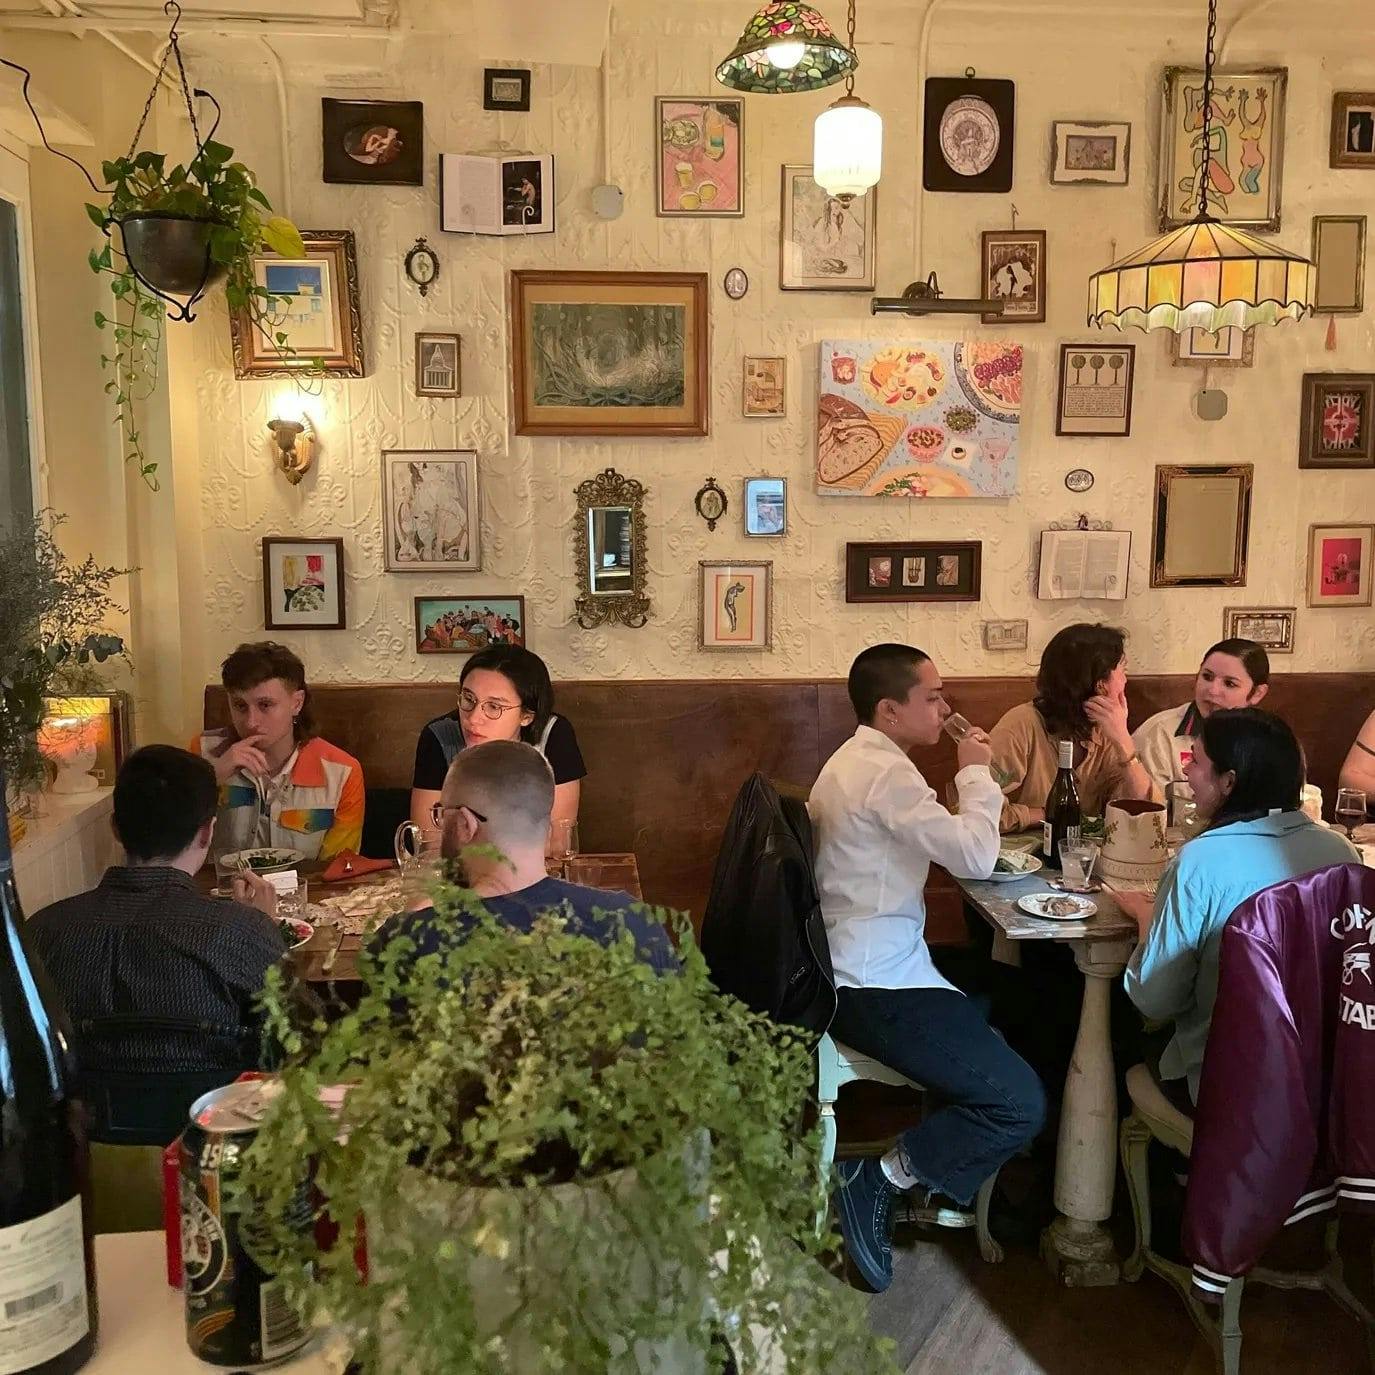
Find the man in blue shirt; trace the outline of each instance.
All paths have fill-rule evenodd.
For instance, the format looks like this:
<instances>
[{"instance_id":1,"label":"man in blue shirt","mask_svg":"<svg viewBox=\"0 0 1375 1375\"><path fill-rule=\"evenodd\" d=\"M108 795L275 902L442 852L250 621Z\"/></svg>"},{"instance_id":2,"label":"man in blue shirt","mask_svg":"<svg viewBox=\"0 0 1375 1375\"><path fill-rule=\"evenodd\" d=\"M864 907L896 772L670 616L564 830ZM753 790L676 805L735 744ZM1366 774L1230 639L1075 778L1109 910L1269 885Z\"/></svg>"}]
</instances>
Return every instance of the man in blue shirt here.
<instances>
[{"instance_id":1,"label":"man in blue shirt","mask_svg":"<svg viewBox=\"0 0 1375 1375\"><path fill-rule=\"evenodd\" d=\"M458 752L449 768L433 816L441 835L441 852L448 860L462 855L466 883L496 917L519 932L530 932L536 918L550 912L567 917L567 932L608 944L624 929L632 935L643 960L659 972L678 969L677 957L664 927L631 895L571 883L547 876L545 856L555 789L552 769L537 749L520 741L490 741ZM391 939L402 935L416 942L416 956L435 952L463 935L466 919L460 915L446 922L430 907L395 917L379 929L370 943L375 953Z\"/></svg>"}]
</instances>

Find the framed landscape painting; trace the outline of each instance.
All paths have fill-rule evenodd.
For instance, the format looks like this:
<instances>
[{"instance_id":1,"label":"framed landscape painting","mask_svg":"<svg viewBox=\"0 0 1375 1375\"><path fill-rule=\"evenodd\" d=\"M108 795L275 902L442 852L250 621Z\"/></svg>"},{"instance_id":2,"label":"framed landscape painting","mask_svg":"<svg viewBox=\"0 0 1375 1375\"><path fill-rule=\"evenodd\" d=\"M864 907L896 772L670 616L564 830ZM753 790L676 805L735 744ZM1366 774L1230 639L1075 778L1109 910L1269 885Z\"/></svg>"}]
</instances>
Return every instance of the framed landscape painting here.
<instances>
[{"instance_id":1,"label":"framed landscape painting","mask_svg":"<svg viewBox=\"0 0 1375 1375\"><path fill-rule=\"evenodd\" d=\"M1372 546L1375 541L1375 525L1348 525L1310 525L1308 563L1308 605L1314 607L1368 606L1372 604L1371 566Z\"/></svg>"},{"instance_id":2,"label":"framed landscape painting","mask_svg":"<svg viewBox=\"0 0 1375 1375\"><path fill-rule=\"evenodd\" d=\"M480 570L480 508L476 451L470 450L387 450L382 453L383 552L386 572L464 572Z\"/></svg>"},{"instance_id":3,"label":"framed landscape painting","mask_svg":"<svg viewBox=\"0 0 1375 1375\"><path fill-rule=\"evenodd\" d=\"M780 233L780 288L784 290L833 291L872 291L876 284L876 188L853 198L848 206L826 192L814 179L812 164L782 166Z\"/></svg>"},{"instance_id":4,"label":"framed landscape painting","mask_svg":"<svg viewBox=\"0 0 1375 1375\"><path fill-rule=\"evenodd\" d=\"M300 629L346 629L343 563L343 542L341 538L301 539L266 537L262 541L264 625L269 630Z\"/></svg>"},{"instance_id":5,"label":"framed landscape painting","mask_svg":"<svg viewBox=\"0 0 1375 1375\"><path fill-rule=\"evenodd\" d=\"M666 217L741 217L744 213L744 174L743 99L737 98L656 97L655 114L657 191L656 214Z\"/></svg>"},{"instance_id":6,"label":"framed landscape painting","mask_svg":"<svg viewBox=\"0 0 1375 1375\"><path fill-rule=\"evenodd\" d=\"M525 270L511 272L511 315L515 432L524 435L702 436L708 431L708 291L705 273Z\"/></svg>"},{"instance_id":7,"label":"framed landscape painting","mask_svg":"<svg viewBox=\"0 0 1375 1375\"><path fill-rule=\"evenodd\" d=\"M525 601L523 596L481 596L471 597L421 596L414 599L416 650L418 654L470 654L498 644L526 645Z\"/></svg>"}]
</instances>

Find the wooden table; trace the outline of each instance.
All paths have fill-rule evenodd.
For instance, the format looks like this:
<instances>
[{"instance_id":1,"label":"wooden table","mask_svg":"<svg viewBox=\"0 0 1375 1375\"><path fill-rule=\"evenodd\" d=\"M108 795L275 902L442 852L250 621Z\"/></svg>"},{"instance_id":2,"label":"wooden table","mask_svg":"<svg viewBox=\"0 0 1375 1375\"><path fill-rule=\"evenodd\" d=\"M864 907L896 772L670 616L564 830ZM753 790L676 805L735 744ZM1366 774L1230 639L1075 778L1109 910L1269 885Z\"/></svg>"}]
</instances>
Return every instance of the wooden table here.
<instances>
[{"instance_id":1,"label":"wooden table","mask_svg":"<svg viewBox=\"0 0 1375 1375\"><path fill-rule=\"evenodd\" d=\"M1050 940L1068 945L1086 981L1074 1048L1066 1077L1057 1148L1054 1199L1059 1216L1042 1234L1042 1256L1067 1286L1114 1285L1119 1279L1119 1262L1104 1223L1111 1214L1116 1172L1118 1129L1116 1083L1109 1023L1110 983L1121 974L1138 940L1138 926L1106 888L1092 894L1098 912L1084 921L1070 923L1029 917L1016 906L1023 895L1053 891L1039 874L1008 882L955 879L969 906L995 929L995 951L1025 940Z\"/></svg>"}]
</instances>

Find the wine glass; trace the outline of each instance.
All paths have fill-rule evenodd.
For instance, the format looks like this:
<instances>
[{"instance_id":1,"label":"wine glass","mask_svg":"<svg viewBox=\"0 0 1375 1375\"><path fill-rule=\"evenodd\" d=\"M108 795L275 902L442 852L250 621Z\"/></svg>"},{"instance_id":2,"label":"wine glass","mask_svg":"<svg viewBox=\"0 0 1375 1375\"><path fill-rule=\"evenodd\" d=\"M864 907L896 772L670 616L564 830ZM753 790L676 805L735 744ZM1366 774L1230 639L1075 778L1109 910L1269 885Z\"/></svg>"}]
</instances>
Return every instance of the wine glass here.
<instances>
[{"instance_id":1,"label":"wine glass","mask_svg":"<svg viewBox=\"0 0 1375 1375\"><path fill-rule=\"evenodd\" d=\"M1340 788L1337 793L1334 808L1334 822L1345 829L1349 837L1353 835L1355 829L1365 822L1367 811L1367 794L1360 789Z\"/></svg>"},{"instance_id":2,"label":"wine glass","mask_svg":"<svg viewBox=\"0 0 1375 1375\"><path fill-rule=\"evenodd\" d=\"M965 738L974 727L970 721L961 714L952 712L941 725L944 733L957 743ZM989 771L1000 788L1010 781L1011 776L990 762Z\"/></svg>"}]
</instances>

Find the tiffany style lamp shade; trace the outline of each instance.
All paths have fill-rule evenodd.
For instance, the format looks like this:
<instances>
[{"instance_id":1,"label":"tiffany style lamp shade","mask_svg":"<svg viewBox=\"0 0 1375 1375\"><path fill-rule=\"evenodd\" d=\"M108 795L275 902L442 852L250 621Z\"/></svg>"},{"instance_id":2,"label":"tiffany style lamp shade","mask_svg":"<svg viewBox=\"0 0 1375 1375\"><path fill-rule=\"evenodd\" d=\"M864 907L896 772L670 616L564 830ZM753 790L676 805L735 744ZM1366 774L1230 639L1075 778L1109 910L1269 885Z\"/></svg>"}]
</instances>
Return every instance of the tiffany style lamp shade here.
<instances>
[{"instance_id":1,"label":"tiffany style lamp shade","mask_svg":"<svg viewBox=\"0 0 1375 1375\"><path fill-rule=\"evenodd\" d=\"M854 51L837 38L824 16L813 6L793 0L767 0L750 19L734 49L715 70L718 82L737 90L758 93L792 93L821 89L846 77L858 64Z\"/></svg>"}]
</instances>

